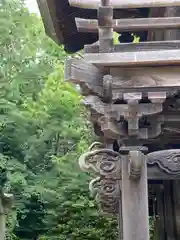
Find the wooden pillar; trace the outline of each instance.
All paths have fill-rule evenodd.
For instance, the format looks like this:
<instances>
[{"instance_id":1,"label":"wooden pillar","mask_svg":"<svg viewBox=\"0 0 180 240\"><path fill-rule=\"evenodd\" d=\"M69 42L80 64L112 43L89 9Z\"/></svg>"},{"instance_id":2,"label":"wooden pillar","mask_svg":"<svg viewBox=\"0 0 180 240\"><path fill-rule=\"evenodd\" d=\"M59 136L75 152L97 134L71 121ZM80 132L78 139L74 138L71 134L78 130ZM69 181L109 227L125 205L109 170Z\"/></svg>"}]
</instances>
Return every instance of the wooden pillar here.
<instances>
[{"instance_id":1,"label":"wooden pillar","mask_svg":"<svg viewBox=\"0 0 180 240\"><path fill-rule=\"evenodd\" d=\"M141 173L140 178L136 179L132 179L129 174L129 164L130 158L129 160L130 155L124 155L122 158L122 204L123 226L123 240L149 240L149 226L148 205L148 201L147 178L147 170L146 159L145 155L138 151L136 151L137 157L142 158L141 164Z\"/></svg>"},{"instance_id":2,"label":"wooden pillar","mask_svg":"<svg viewBox=\"0 0 180 240\"><path fill-rule=\"evenodd\" d=\"M110 0L101 0L101 5L98 10L98 17L99 35L99 51L103 53L104 52L111 52L113 48L113 30L112 26L113 16L113 9L110 5ZM108 25L109 27L106 26Z\"/></svg>"},{"instance_id":3,"label":"wooden pillar","mask_svg":"<svg viewBox=\"0 0 180 240\"><path fill-rule=\"evenodd\" d=\"M3 240L5 239L5 227L6 217L4 211L3 203L2 202L2 198L0 198L0 239Z\"/></svg>"},{"instance_id":4,"label":"wooden pillar","mask_svg":"<svg viewBox=\"0 0 180 240\"><path fill-rule=\"evenodd\" d=\"M6 236L6 216L7 212L11 209L13 202L13 195L11 194L6 194L1 192L0 195L0 240L4 240L6 239L5 234Z\"/></svg>"}]
</instances>

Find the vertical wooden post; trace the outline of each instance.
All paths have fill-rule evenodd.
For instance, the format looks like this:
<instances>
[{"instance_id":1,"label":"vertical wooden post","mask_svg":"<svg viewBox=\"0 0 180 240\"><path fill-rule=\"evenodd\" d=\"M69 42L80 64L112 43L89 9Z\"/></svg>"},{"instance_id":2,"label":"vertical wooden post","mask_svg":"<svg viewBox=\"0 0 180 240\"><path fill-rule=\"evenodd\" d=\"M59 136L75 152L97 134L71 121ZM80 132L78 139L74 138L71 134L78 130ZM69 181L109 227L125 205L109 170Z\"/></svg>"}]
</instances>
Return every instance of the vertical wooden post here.
<instances>
[{"instance_id":1,"label":"vertical wooden post","mask_svg":"<svg viewBox=\"0 0 180 240\"><path fill-rule=\"evenodd\" d=\"M13 202L13 195L11 194L6 194L2 192L0 194L0 240L4 240L6 239L5 234L6 236L6 216L7 212L11 209Z\"/></svg>"},{"instance_id":2,"label":"vertical wooden post","mask_svg":"<svg viewBox=\"0 0 180 240\"><path fill-rule=\"evenodd\" d=\"M111 52L113 47L113 30L112 26L113 18L113 9L110 5L110 0L101 0L101 5L98 10L98 16L99 34L99 51L102 52ZM109 27L105 26L107 25L111 27Z\"/></svg>"},{"instance_id":3,"label":"vertical wooden post","mask_svg":"<svg viewBox=\"0 0 180 240\"><path fill-rule=\"evenodd\" d=\"M129 155L123 155L122 158L122 202L123 224L123 240L149 240L149 227L148 204L148 199L147 176L147 168L146 157L143 153L143 159L141 169L141 175L139 179L134 179L134 180L129 177Z\"/></svg>"},{"instance_id":4,"label":"vertical wooden post","mask_svg":"<svg viewBox=\"0 0 180 240\"><path fill-rule=\"evenodd\" d=\"M6 223L5 217L6 219L5 215L3 203L1 195L0 197L0 240L4 240L5 238L5 221Z\"/></svg>"}]
</instances>

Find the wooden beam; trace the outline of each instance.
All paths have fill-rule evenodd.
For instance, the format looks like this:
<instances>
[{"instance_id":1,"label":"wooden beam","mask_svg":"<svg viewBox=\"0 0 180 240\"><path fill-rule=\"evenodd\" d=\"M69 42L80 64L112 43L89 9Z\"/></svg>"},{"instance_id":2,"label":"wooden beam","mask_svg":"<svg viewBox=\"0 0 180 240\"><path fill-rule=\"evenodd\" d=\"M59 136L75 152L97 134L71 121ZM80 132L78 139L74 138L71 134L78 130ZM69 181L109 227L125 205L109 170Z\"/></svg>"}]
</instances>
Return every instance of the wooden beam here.
<instances>
[{"instance_id":1,"label":"wooden beam","mask_svg":"<svg viewBox=\"0 0 180 240\"><path fill-rule=\"evenodd\" d=\"M122 156L122 204L123 226L123 239L126 240L149 240L149 235L148 208L148 204L147 175L147 171L146 159L145 155L142 164L141 175L140 179L136 180L137 181L133 180L129 177L129 172L128 165L129 161L129 157L128 155L126 156Z\"/></svg>"},{"instance_id":2,"label":"wooden beam","mask_svg":"<svg viewBox=\"0 0 180 240\"><path fill-rule=\"evenodd\" d=\"M157 41L149 42L131 43L122 43L115 45L114 46L113 52L128 52L145 51L150 51L155 50L153 51L160 50L166 50L179 49L180 47L180 41L176 40L174 41ZM87 53L98 53L99 51L99 43L95 43L97 44L89 45L85 45L84 52Z\"/></svg>"},{"instance_id":3,"label":"wooden beam","mask_svg":"<svg viewBox=\"0 0 180 240\"><path fill-rule=\"evenodd\" d=\"M140 0L111 0L111 4L114 8L119 9L134 8L138 8L155 7L161 7L176 6L180 6L180 0ZM69 0L69 4L72 6L80 8L93 9L98 9L100 5L101 1L102 0L88 0L90 1L84 0Z\"/></svg>"},{"instance_id":4,"label":"wooden beam","mask_svg":"<svg viewBox=\"0 0 180 240\"><path fill-rule=\"evenodd\" d=\"M176 65L180 65L180 50L178 49L179 50L174 50L154 51L150 51L132 52L112 53L99 53L85 54L84 56L85 60L92 64L95 64L96 66L103 67L108 67L123 66L121 67L128 66L149 66Z\"/></svg>"},{"instance_id":5,"label":"wooden beam","mask_svg":"<svg viewBox=\"0 0 180 240\"><path fill-rule=\"evenodd\" d=\"M103 79L103 75L100 69L84 60L85 59L69 59L65 61L65 80L68 81L72 82L76 84L86 83L90 83L94 85L98 84L102 85Z\"/></svg>"},{"instance_id":6,"label":"wooden beam","mask_svg":"<svg viewBox=\"0 0 180 240\"><path fill-rule=\"evenodd\" d=\"M112 85L113 90L117 89L118 90L126 88L135 88L137 89L138 87L144 91L144 86L146 89L148 93L148 90L152 91L157 92L156 87L160 87L165 88L169 87L168 91L172 90L171 87L176 86L178 89L180 86L180 81L179 77L180 73L180 68L175 66L176 67L173 66L169 67L159 67L153 68L155 67L135 68L110 68L110 74L113 78Z\"/></svg>"},{"instance_id":7,"label":"wooden beam","mask_svg":"<svg viewBox=\"0 0 180 240\"><path fill-rule=\"evenodd\" d=\"M107 24L103 27L106 28L113 27L113 30L118 32L119 31L134 31L157 29L174 29L180 27L180 17L167 17L165 18L144 18L124 19L117 19L112 21L112 25L111 26ZM86 19L76 18L76 22L77 28L79 32L98 32L98 21L94 19Z\"/></svg>"},{"instance_id":8,"label":"wooden beam","mask_svg":"<svg viewBox=\"0 0 180 240\"><path fill-rule=\"evenodd\" d=\"M86 96L92 93L97 94L95 95L101 96L102 94L103 79L103 75L100 69L84 60L85 59L67 59L65 63L65 80L80 85L82 89L82 94Z\"/></svg>"}]
</instances>

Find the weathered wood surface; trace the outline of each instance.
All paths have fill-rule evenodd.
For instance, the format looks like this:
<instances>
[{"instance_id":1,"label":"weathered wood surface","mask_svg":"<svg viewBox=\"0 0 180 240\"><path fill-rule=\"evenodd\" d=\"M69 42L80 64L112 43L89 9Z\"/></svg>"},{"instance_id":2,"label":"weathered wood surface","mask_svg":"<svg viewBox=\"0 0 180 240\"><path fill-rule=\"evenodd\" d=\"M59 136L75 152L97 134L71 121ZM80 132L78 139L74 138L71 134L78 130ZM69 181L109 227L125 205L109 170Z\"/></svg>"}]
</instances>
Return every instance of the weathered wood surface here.
<instances>
[{"instance_id":1,"label":"weathered wood surface","mask_svg":"<svg viewBox=\"0 0 180 240\"><path fill-rule=\"evenodd\" d=\"M112 84L111 88L113 100L119 98L122 92L139 92L143 90L143 93L163 91L176 90L180 87L180 82L179 78L180 72L180 68L172 66L173 67L159 67L137 68L110 68L110 72L112 79ZM105 70L98 68L94 65L89 63L83 59L71 59L66 61L65 68L65 79L81 86L83 90L82 92L85 96L92 93L96 95L103 97L104 93L103 76L105 77L103 71Z\"/></svg>"},{"instance_id":2,"label":"weathered wood surface","mask_svg":"<svg viewBox=\"0 0 180 240\"><path fill-rule=\"evenodd\" d=\"M175 227L176 229L174 214L174 201L172 197L173 193L172 187L173 185L172 181L163 181L164 193L164 217L165 225L166 239L169 240L176 240Z\"/></svg>"},{"instance_id":3,"label":"weathered wood surface","mask_svg":"<svg viewBox=\"0 0 180 240\"><path fill-rule=\"evenodd\" d=\"M128 171L128 163L129 157L128 155L124 155L122 159L122 204L123 226L123 239L126 240L149 240L149 227L148 217L149 219L148 210L148 200L147 179L147 169L146 160L142 161L143 166L142 164L141 176L139 180L134 181L129 178Z\"/></svg>"},{"instance_id":4,"label":"weathered wood surface","mask_svg":"<svg viewBox=\"0 0 180 240\"><path fill-rule=\"evenodd\" d=\"M88 171L93 170L108 178L120 180L122 179L122 172L121 167L119 163L122 157L119 153L112 151L114 150L101 148L101 149L90 151L84 154L80 157L79 162L80 166L83 171ZM180 149L172 149L170 150L156 151L148 154L146 161L148 167L147 171L148 179L168 180L171 179L180 179ZM107 170L110 168L112 170Z\"/></svg>"},{"instance_id":5,"label":"weathered wood surface","mask_svg":"<svg viewBox=\"0 0 180 240\"><path fill-rule=\"evenodd\" d=\"M174 209L174 213L175 217L174 217L176 229L176 235L177 239L180 239L180 193L179 189L180 185L180 180L174 180L173 183L173 193Z\"/></svg>"},{"instance_id":6,"label":"weathered wood surface","mask_svg":"<svg viewBox=\"0 0 180 240\"><path fill-rule=\"evenodd\" d=\"M7 194L2 192L2 191L1 189L0 198L0 240L4 240L6 239L5 234L6 236L6 216L8 212L12 207L13 201L13 195L11 194Z\"/></svg>"},{"instance_id":7,"label":"weathered wood surface","mask_svg":"<svg viewBox=\"0 0 180 240\"><path fill-rule=\"evenodd\" d=\"M157 184L153 186L153 187L155 191L156 203L157 212L156 213L157 215L155 216L154 229L153 240L164 240L165 238L165 232L164 209L164 203L163 205L164 199L164 193L163 184Z\"/></svg>"},{"instance_id":8,"label":"weathered wood surface","mask_svg":"<svg viewBox=\"0 0 180 240\"><path fill-rule=\"evenodd\" d=\"M180 68L172 66L173 67L156 67L136 68L111 68L110 71L111 76L112 74L113 82L112 80L113 89L117 88L132 87L130 88L137 87L156 87L154 86L170 87L175 86L180 87L180 81L179 77L180 73Z\"/></svg>"},{"instance_id":9,"label":"weathered wood surface","mask_svg":"<svg viewBox=\"0 0 180 240\"><path fill-rule=\"evenodd\" d=\"M121 117L129 118L129 108L128 104L107 104L102 102L98 97L94 96L90 96L86 97L84 101L83 101L86 106L91 109L96 113L103 116L105 113L109 114L109 117L117 120L118 121L119 121ZM139 117L143 116L147 116L159 113L161 113L163 109L161 103L142 103L137 106L137 116Z\"/></svg>"},{"instance_id":10,"label":"weathered wood surface","mask_svg":"<svg viewBox=\"0 0 180 240\"><path fill-rule=\"evenodd\" d=\"M122 9L123 8L136 8L155 7L161 7L176 6L180 6L180 1L178 0L160 0L156 1L152 0L120 0L122 1L116 0L111 0L110 2L113 7L118 9L118 8ZM97 9L99 6L101 2L101 0L93 0L89 1L85 0L69 0L70 5L81 8L92 9Z\"/></svg>"},{"instance_id":11,"label":"weathered wood surface","mask_svg":"<svg viewBox=\"0 0 180 240\"><path fill-rule=\"evenodd\" d=\"M128 52L145 51L152 51L152 48L154 51L159 50L168 50L179 49L180 47L180 41L176 40L178 41L159 41L149 42L131 43L124 43L118 44L113 46L113 51L111 52ZM99 43L96 43L92 45L85 45L84 52L87 53L98 53L99 51Z\"/></svg>"},{"instance_id":12,"label":"weathered wood surface","mask_svg":"<svg viewBox=\"0 0 180 240\"><path fill-rule=\"evenodd\" d=\"M109 67L124 66L128 67L133 66L151 66L176 65L180 65L180 50L171 50L155 51L151 50L153 51L130 52L114 53L104 53L94 54L96 53L89 54L91 53L87 54L84 55L84 59L90 63L100 67Z\"/></svg>"},{"instance_id":13,"label":"weathered wood surface","mask_svg":"<svg viewBox=\"0 0 180 240\"><path fill-rule=\"evenodd\" d=\"M98 95L102 96L102 95L103 75L101 70L95 66L82 59L67 59L65 63L65 79L66 81L70 81L73 83L78 84L81 86L83 94L86 95L90 94L91 93L95 93Z\"/></svg>"},{"instance_id":14,"label":"weathered wood surface","mask_svg":"<svg viewBox=\"0 0 180 240\"><path fill-rule=\"evenodd\" d=\"M110 5L109 7L110 1L106 0L107 1L102 0L101 3L101 5L98 10L98 26L99 34L99 51L103 53L104 52L111 52L113 48L113 30L112 26L113 16L113 9ZM106 26L108 27L105 27Z\"/></svg>"},{"instance_id":15,"label":"weathered wood surface","mask_svg":"<svg viewBox=\"0 0 180 240\"><path fill-rule=\"evenodd\" d=\"M165 18L144 18L124 19L116 19L111 22L110 21L103 26L104 28L108 28L112 27L114 31L131 31L142 30L161 29L172 29L179 28L180 26L180 17L169 17ZM76 23L78 31L83 32L98 32L99 25L98 24L98 20L92 19L86 19L76 18Z\"/></svg>"}]
</instances>

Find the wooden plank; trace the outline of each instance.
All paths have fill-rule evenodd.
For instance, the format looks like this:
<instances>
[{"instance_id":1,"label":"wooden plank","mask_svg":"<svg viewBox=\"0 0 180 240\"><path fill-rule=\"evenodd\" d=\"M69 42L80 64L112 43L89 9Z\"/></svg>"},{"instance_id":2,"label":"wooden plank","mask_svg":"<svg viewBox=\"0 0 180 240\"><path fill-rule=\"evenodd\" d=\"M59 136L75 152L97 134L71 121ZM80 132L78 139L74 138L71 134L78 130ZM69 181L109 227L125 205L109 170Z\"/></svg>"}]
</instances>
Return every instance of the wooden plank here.
<instances>
[{"instance_id":1,"label":"wooden plank","mask_svg":"<svg viewBox=\"0 0 180 240\"><path fill-rule=\"evenodd\" d=\"M152 0L115 0L111 0L111 5L115 8L120 9L133 8L137 8L156 7L161 7L176 6L180 6L180 0L156 0L158 1ZM93 9L98 9L100 5L101 1L102 0L89 0L91 1L83 0L69 0L69 4L72 6L80 8Z\"/></svg>"},{"instance_id":2,"label":"wooden plank","mask_svg":"<svg viewBox=\"0 0 180 240\"><path fill-rule=\"evenodd\" d=\"M171 175L163 171L156 166L148 166L147 174L148 176L148 180L174 180L178 179L176 180L180 179L180 173L176 175Z\"/></svg>"},{"instance_id":3,"label":"wooden plank","mask_svg":"<svg viewBox=\"0 0 180 240\"><path fill-rule=\"evenodd\" d=\"M164 17L160 18L144 18L124 19L116 19L111 22L113 23L107 22L104 26L104 28L107 28L112 27L114 31L118 32L121 31L136 31L158 29L175 29L180 27L180 17L170 17L162 18ZM76 22L77 28L79 32L98 32L98 21L94 19L87 19L75 18Z\"/></svg>"},{"instance_id":4,"label":"wooden plank","mask_svg":"<svg viewBox=\"0 0 180 240\"><path fill-rule=\"evenodd\" d=\"M112 52L113 48L113 30L112 26L113 16L113 8L110 6L100 6L98 10L98 22L99 28L98 26L99 36L99 51L103 53L104 52ZM103 4L108 3L106 0ZM109 27L104 27L107 26Z\"/></svg>"},{"instance_id":5,"label":"wooden plank","mask_svg":"<svg viewBox=\"0 0 180 240\"><path fill-rule=\"evenodd\" d=\"M113 77L112 86L113 89L128 88L144 88L151 87L155 90L154 86L155 87L162 87L162 89L166 87L171 87L175 86L180 87L180 68L175 66L171 66L173 67L156 67L134 68L110 68L110 75ZM158 91L157 89L156 92Z\"/></svg>"},{"instance_id":6,"label":"wooden plank","mask_svg":"<svg viewBox=\"0 0 180 240\"><path fill-rule=\"evenodd\" d=\"M112 77L112 99L118 99L120 94L124 93L137 92L145 92L143 93L162 91L162 90L166 92L173 91L178 91L178 88L180 88L180 79L179 81L180 69L177 67L160 67L152 68L130 68L124 69L120 68L111 68L110 73ZM78 84L84 89L86 88L86 91L81 92L85 95L92 93L98 96L103 97L103 78L104 74L101 69L94 66L95 65L90 64L82 59L71 59L66 61L65 66L65 80Z\"/></svg>"},{"instance_id":7,"label":"wooden plank","mask_svg":"<svg viewBox=\"0 0 180 240\"><path fill-rule=\"evenodd\" d=\"M75 59L69 59L65 61L65 79L66 81L70 81L77 84L84 83L89 83L96 84L97 82L101 85L103 81L103 74L100 69L84 60L85 59L77 59L73 58Z\"/></svg>"},{"instance_id":8,"label":"wooden plank","mask_svg":"<svg viewBox=\"0 0 180 240\"><path fill-rule=\"evenodd\" d=\"M149 219L148 212L148 200L147 179L147 169L146 162L144 159L141 174L141 178L138 180L134 181L129 178L128 168L129 156L125 154L122 158L122 204L123 226L123 239L126 240L149 240L149 224L148 217Z\"/></svg>"},{"instance_id":9,"label":"wooden plank","mask_svg":"<svg viewBox=\"0 0 180 240\"><path fill-rule=\"evenodd\" d=\"M180 47L180 41L176 40L177 41L159 41L149 42L131 43L125 43L114 45L113 53L114 52L133 52L140 51L165 50L179 49ZM97 42L96 44L92 45L85 45L84 52L87 53L98 53L99 51L99 46Z\"/></svg>"},{"instance_id":10,"label":"wooden plank","mask_svg":"<svg viewBox=\"0 0 180 240\"><path fill-rule=\"evenodd\" d=\"M127 66L145 66L176 65L180 65L180 50L165 50L161 51L151 51L145 52L147 51L135 52L111 53L87 54L84 55L85 60L92 64L95 64L96 66L103 67Z\"/></svg>"},{"instance_id":11,"label":"wooden plank","mask_svg":"<svg viewBox=\"0 0 180 240\"><path fill-rule=\"evenodd\" d=\"M102 95L103 75L100 69L84 60L85 59L67 59L65 63L65 80L73 83L78 84L85 90L83 92L85 96L91 93L95 93L98 95Z\"/></svg>"}]
</instances>

